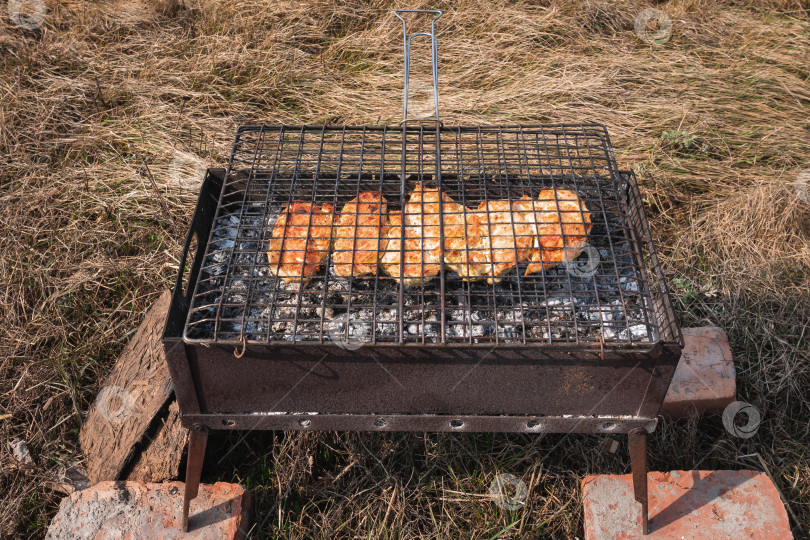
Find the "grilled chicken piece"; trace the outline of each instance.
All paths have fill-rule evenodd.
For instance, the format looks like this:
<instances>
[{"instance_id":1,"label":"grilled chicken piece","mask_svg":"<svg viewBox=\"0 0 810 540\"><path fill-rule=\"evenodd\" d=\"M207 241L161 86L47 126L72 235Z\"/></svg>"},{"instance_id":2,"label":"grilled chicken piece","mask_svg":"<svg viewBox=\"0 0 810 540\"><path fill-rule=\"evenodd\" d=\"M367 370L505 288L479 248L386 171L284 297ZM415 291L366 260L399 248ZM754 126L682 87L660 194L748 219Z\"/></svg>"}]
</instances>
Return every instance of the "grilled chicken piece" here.
<instances>
[{"instance_id":1,"label":"grilled chicken piece","mask_svg":"<svg viewBox=\"0 0 810 540\"><path fill-rule=\"evenodd\" d=\"M442 251L440 236L440 220L439 207L441 199L443 206L442 212L458 212L456 203L445 194L440 194L438 188L426 188L418 182L408 201L404 206L403 212L390 215L386 248L380 262L385 273L409 286L419 285L435 277L441 271ZM403 228L405 240L404 251L404 268L400 269L401 263Z\"/></svg>"},{"instance_id":2,"label":"grilled chicken piece","mask_svg":"<svg viewBox=\"0 0 810 540\"><path fill-rule=\"evenodd\" d=\"M519 264L527 260L530 252L535 242L535 227L526 221L524 214L515 210L516 203L508 200L494 200L481 203L478 209L484 221L483 230L487 232L485 241L487 245L486 251L489 264L487 271L487 281L491 284L499 282L502 275L512 270Z\"/></svg>"},{"instance_id":3,"label":"grilled chicken piece","mask_svg":"<svg viewBox=\"0 0 810 540\"><path fill-rule=\"evenodd\" d=\"M531 222L536 228L537 241L529 255L529 264L526 270L526 275L539 272L557 265L565 260L571 261L577 257L586 243L587 236L592 227L590 212L584 202L573 191L561 189L547 189L540 192L537 200L531 201L524 197L519 201L521 210L525 211L525 221Z\"/></svg>"},{"instance_id":4,"label":"grilled chicken piece","mask_svg":"<svg viewBox=\"0 0 810 540\"><path fill-rule=\"evenodd\" d=\"M389 225L386 236L386 245L380 261L381 269L388 275L399 280L401 272L405 277L402 281L407 286L419 285L423 280L422 275L433 277L439 270L438 266L428 264L423 267L422 246L423 242L418 231L410 227L405 227L404 251L405 255L404 267L400 269L401 263L402 239L403 229L401 212L391 212L389 216Z\"/></svg>"},{"instance_id":5,"label":"grilled chicken piece","mask_svg":"<svg viewBox=\"0 0 810 540\"><path fill-rule=\"evenodd\" d=\"M540 231L542 223L550 218L550 216L545 216L540 202L525 195L513 203L513 209L517 214L516 219L522 223L528 224L531 229L533 238L532 243L532 247L528 250L526 260L533 264L538 264L542 266L538 270L548 269L558 264L548 261L542 262L540 242Z\"/></svg>"},{"instance_id":6,"label":"grilled chicken piece","mask_svg":"<svg viewBox=\"0 0 810 540\"><path fill-rule=\"evenodd\" d=\"M483 279L490 273L488 232L487 225L487 214L478 210L471 210L457 203L454 208L448 209L446 204L443 210L444 236L444 258L446 266L459 274L462 279L470 281Z\"/></svg>"},{"instance_id":7,"label":"grilled chicken piece","mask_svg":"<svg viewBox=\"0 0 810 540\"><path fill-rule=\"evenodd\" d=\"M320 206L306 202L293 202L285 207L274 226L267 253L271 272L279 276L287 283L299 282L306 283L317 272L329 253L334 213L333 205L326 203Z\"/></svg>"},{"instance_id":8,"label":"grilled chicken piece","mask_svg":"<svg viewBox=\"0 0 810 540\"><path fill-rule=\"evenodd\" d=\"M344 277L357 277L370 274L376 275L381 253L385 246L388 220L388 202L380 192L363 192L345 205L338 216L333 233L333 249L332 256L335 274Z\"/></svg>"}]
</instances>

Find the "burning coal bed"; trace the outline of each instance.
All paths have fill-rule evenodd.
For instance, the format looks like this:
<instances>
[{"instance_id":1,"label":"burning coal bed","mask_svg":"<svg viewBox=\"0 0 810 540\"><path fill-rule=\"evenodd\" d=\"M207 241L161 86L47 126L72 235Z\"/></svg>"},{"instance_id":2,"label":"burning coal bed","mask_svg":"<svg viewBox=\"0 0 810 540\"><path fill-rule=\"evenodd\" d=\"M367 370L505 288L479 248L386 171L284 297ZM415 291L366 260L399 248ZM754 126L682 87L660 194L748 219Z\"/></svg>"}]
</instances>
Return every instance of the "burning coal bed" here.
<instances>
[{"instance_id":1,"label":"burning coal bed","mask_svg":"<svg viewBox=\"0 0 810 540\"><path fill-rule=\"evenodd\" d=\"M371 343L373 334L378 343L398 343L398 282L384 275L349 280L336 275L328 258L322 270L299 292L300 284L287 284L270 273L266 253L267 239L279 212L267 213L266 203L249 202L240 216L232 215L216 220L190 312L187 338L194 340L242 341L257 342L300 341L350 343ZM464 282L452 271L445 276L445 341L463 343L518 343L574 341L578 338L594 342L631 339L651 340L641 307L642 297L619 223L595 223L588 242L596 249L581 254L574 265L587 265L598 250L599 260L593 275L570 271L564 264L530 277L519 276L514 270L496 285ZM404 287L403 339L408 342L438 343L441 328L439 278L435 278L421 287ZM219 327L214 323L220 309ZM611 242L616 258L611 258Z\"/></svg>"}]
</instances>

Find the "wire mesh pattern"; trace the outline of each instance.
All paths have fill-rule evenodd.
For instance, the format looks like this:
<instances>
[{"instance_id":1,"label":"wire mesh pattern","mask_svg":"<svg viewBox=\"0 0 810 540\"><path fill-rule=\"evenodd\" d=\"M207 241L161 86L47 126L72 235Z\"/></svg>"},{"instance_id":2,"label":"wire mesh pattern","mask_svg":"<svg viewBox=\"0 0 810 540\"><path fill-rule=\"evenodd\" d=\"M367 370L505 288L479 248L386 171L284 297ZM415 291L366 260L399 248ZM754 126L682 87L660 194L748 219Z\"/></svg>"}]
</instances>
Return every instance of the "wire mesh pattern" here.
<instances>
[{"instance_id":1,"label":"wire mesh pattern","mask_svg":"<svg viewBox=\"0 0 810 540\"><path fill-rule=\"evenodd\" d=\"M676 340L677 332L633 178L618 173L605 127L597 124L576 125L468 127L402 127L244 126L238 130L214 222L192 298L184 334L186 342L223 343L377 345L512 346L531 345L648 347L661 340Z\"/></svg>"}]
</instances>

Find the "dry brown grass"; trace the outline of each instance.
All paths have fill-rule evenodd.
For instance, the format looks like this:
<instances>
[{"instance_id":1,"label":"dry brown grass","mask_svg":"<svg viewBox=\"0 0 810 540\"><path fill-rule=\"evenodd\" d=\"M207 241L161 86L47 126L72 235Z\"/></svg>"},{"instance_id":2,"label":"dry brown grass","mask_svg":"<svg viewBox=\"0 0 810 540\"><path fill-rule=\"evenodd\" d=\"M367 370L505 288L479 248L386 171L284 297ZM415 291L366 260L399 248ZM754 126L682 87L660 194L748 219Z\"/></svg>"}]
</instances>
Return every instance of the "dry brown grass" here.
<instances>
[{"instance_id":1,"label":"dry brown grass","mask_svg":"<svg viewBox=\"0 0 810 540\"><path fill-rule=\"evenodd\" d=\"M0 20L0 254L0 430L0 535L41 537L61 496L43 487L60 465L80 460L76 433L100 382L149 304L175 276L180 238L195 199L194 163L223 164L236 126L248 122L321 123L389 123L398 121L401 104L401 30L388 2L186 1L49 2L44 27L31 31L11 25L3 2ZM798 537L810 530L809 388L810 254L810 204L798 199L792 184L800 170L810 168L810 71L810 6L803 0L733 1L673 0L655 5L673 19L672 38L660 48L640 41L633 30L634 17L646 4L601 1L491 2L466 0L454 3L414 1L409 7L440 7L440 81L442 117L450 124L599 121L608 125L621 167L636 169L684 325L717 324L729 332L739 371L739 396L761 408L764 420L756 437L745 441L727 435L717 417L663 423L652 439L652 468L759 468L754 452L762 455L801 523L792 523ZM582 532L578 482L585 473L627 471L626 449L614 455L599 451L599 438L579 436L282 434L250 434L222 464L217 461L239 436L214 436L207 479L240 480L255 490L259 518L256 537L490 537L503 530L504 536L572 537ZM505 513L483 497L495 474L518 475L532 487L525 511ZM14 465L7 442L16 437L28 441L37 465L25 470ZM187 173L172 175L178 154ZM152 188L145 167L154 174L159 190Z\"/></svg>"}]
</instances>

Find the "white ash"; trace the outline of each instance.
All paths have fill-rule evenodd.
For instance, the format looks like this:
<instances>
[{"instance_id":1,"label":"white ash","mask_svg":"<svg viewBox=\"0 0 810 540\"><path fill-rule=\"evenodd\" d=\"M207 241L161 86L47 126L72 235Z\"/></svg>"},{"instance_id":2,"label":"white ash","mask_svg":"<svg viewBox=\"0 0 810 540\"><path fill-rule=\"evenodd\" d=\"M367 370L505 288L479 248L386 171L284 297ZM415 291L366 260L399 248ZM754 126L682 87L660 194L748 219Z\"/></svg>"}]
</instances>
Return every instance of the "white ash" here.
<instances>
[{"instance_id":1,"label":"white ash","mask_svg":"<svg viewBox=\"0 0 810 540\"><path fill-rule=\"evenodd\" d=\"M320 307L320 306L316 308L316 315L325 319L330 320L334 318L335 314L333 309L329 307ZM265 316L265 312L268 310L262 311L262 316Z\"/></svg>"},{"instance_id":2,"label":"white ash","mask_svg":"<svg viewBox=\"0 0 810 540\"><path fill-rule=\"evenodd\" d=\"M336 275L331 260L325 261L325 269L306 284L286 284L271 273L266 259L267 241L282 206L266 215L266 203L249 201L242 214L216 219L192 307L187 337L194 339L211 339L215 330L214 322L219 312L220 322L217 329L219 340L296 341L328 341L330 322L342 316L350 315L349 335L367 336L368 341L395 343L399 338L398 296L400 284L384 275L347 279ZM449 272L445 280L445 339L450 342L493 342L514 343L537 341L586 339L625 340L651 339L643 314L639 285L627 244L614 238L613 250L598 246L602 262L594 277L574 277L561 265L527 278L514 271L495 286L483 282L467 283ZM422 288L405 288L402 318L405 341L438 342L441 324L439 279L433 279ZM619 255L616 261L611 261L611 250Z\"/></svg>"},{"instance_id":3,"label":"white ash","mask_svg":"<svg viewBox=\"0 0 810 540\"><path fill-rule=\"evenodd\" d=\"M638 325L634 325L624 330L619 333L619 339L625 340L630 338L637 339L648 338L648 331L646 325L642 324Z\"/></svg>"},{"instance_id":4,"label":"white ash","mask_svg":"<svg viewBox=\"0 0 810 540\"><path fill-rule=\"evenodd\" d=\"M605 341L614 340L617 334L614 329L606 325L601 327L601 334Z\"/></svg>"},{"instance_id":5,"label":"white ash","mask_svg":"<svg viewBox=\"0 0 810 540\"><path fill-rule=\"evenodd\" d=\"M621 286L624 291L638 292L638 281L632 278L626 277L621 277L620 280Z\"/></svg>"}]
</instances>

